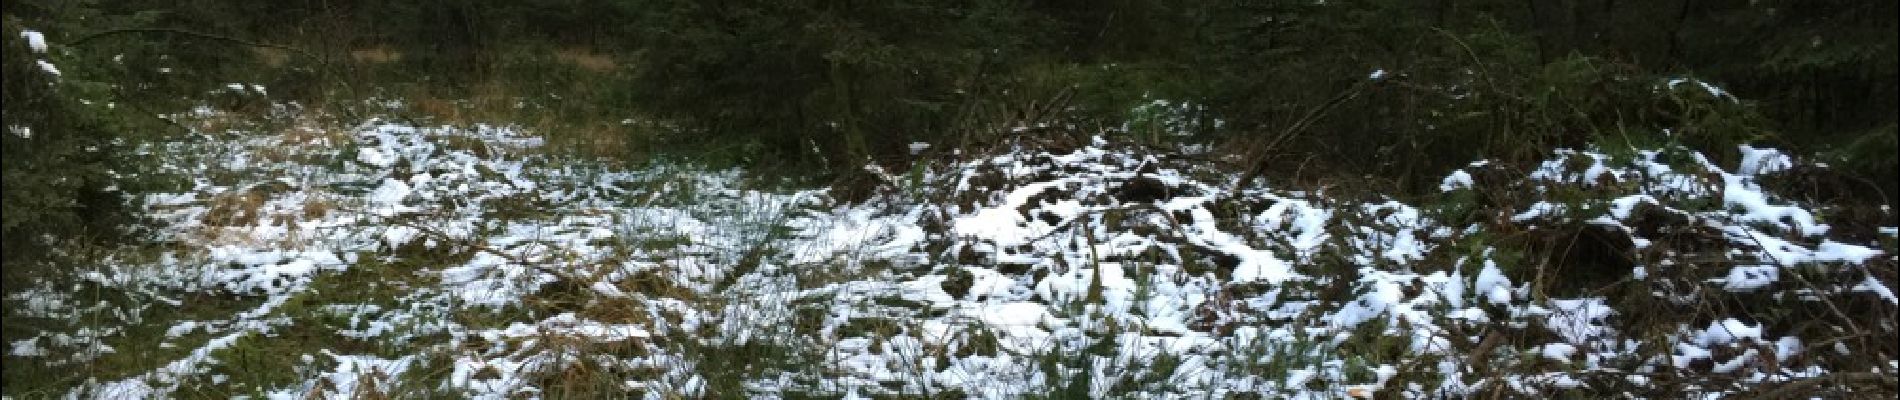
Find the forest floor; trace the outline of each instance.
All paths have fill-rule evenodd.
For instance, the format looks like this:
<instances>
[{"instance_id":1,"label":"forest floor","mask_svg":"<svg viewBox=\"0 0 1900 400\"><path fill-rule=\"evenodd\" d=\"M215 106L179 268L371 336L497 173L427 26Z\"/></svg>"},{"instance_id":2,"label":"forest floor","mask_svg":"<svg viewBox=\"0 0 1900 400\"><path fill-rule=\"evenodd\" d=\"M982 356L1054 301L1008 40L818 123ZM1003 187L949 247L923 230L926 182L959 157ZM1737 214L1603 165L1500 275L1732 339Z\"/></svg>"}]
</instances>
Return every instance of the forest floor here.
<instances>
[{"instance_id":1,"label":"forest floor","mask_svg":"<svg viewBox=\"0 0 1900 400\"><path fill-rule=\"evenodd\" d=\"M1094 397L1288 398L1605 395L1666 398L1891 392L1896 369L1896 227L1840 219L1836 208L1800 195L1799 178L1823 168L1771 149L1743 148L1737 165L1718 165L1692 149L1562 149L1541 165L1506 166L1481 161L1445 174L1440 197L1411 205L1377 195L1230 186L1240 174L1208 165L1196 147L1147 148L1087 134L1015 138L989 151L926 149L910 171L873 171L882 181L871 200L846 204L826 191L762 185L744 172L668 162L610 163L540 151L542 137L507 123L432 126L395 118L345 124L321 112L280 103L266 113L234 114L205 108L172 117L194 131L189 138L142 147L190 184L145 198L146 215L163 222L158 246L64 248L89 265L10 290L5 300L8 398L459 398L730 397L1067 398Z\"/></svg>"}]
</instances>

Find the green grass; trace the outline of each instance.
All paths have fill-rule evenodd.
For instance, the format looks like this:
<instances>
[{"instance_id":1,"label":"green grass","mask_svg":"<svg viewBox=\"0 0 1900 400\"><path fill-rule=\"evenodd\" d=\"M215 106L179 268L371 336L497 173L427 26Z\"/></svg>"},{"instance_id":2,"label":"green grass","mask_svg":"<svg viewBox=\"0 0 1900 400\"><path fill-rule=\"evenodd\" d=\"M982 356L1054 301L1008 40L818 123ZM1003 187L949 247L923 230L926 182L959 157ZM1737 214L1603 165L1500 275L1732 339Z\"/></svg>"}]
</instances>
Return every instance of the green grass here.
<instances>
[{"instance_id":1,"label":"green grass","mask_svg":"<svg viewBox=\"0 0 1900 400\"><path fill-rule=\"evenodd\" d=\"M166 338L166 332L180 321L219 321L232 314L257 307L264 299L211 293L159 293L139 294L80 280L69 272L51 275L52 288L70 288L71 318L37 318L10 311L0 327L8 344L40 333L83 336L85 331L111 333L98 338L100 343L114 350L89 361L64 365L46 365L46 358L29 358L7 355L4 371L6 395L29 397L61 395L87 378L116 379L138 375L182 357L214 336L201 329L177 338ZM134 249L116 260L135 265L152 251ZM50 339L42 338L38 342L53 359L70 356L63 349L49 346ZM152 299L153 294L180 302L175 306ZM82 265L74 262L68 269Z\"/></svg>"}]
</instances>

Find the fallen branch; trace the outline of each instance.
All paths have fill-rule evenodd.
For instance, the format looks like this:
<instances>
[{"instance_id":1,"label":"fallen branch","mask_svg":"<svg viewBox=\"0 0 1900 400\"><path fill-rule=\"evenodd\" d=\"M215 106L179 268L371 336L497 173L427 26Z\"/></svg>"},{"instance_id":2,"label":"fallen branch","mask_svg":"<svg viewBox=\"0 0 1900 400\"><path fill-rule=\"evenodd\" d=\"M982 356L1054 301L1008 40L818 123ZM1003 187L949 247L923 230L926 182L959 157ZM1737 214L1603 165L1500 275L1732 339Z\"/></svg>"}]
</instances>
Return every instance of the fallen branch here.
<instances>
[{"instance_id":1,"label":"fallen branch","mask_svg":"<svg viewBox=\"0 0 1900 400\"><path fill-rule=\"evenodd\" d=\"M1841 372L1793 380L1782 384L1771 386L1741 397L1767 399L1780 399L1809 398L1821 385L1830 383L1836 386L1871 386L1878 389L1885 389L1886 396L1878 396L1879 391L1865 392L1855 391L1859 394L1871 395L1869 398L1889 398L1900 384L1893 375L1874 372Z\"/></svg>"},{"instance_id":2,"label":"fallen branch","mask_svg":"<svg viewBox=\"0 0 1900 400\"><path fill-rule=\"evenodd\" d=\"M413 229L428 237L463 246L475 251L495 255L511 263L534 269L577 284L587 282L580 277L561 270L554 269L548 266L558 263L543 261L534 261L479 243L473 239L456 237L427 226L393 218L389 218L379 222ZM351 208L345 208L343 210L360 213L364 215L375 215L366 210Z\"/></svg>"}]
</instances>

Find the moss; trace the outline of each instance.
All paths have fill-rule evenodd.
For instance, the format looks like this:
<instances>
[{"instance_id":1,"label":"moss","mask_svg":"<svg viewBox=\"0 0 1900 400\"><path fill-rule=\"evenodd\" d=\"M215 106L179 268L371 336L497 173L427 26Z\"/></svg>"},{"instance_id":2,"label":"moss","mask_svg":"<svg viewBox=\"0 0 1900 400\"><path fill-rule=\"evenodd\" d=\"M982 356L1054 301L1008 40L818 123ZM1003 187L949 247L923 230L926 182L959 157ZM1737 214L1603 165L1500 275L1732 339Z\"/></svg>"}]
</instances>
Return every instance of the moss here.
<instances>
[{"instance_id":1,"label":"moss","mask_svg":"<svg viewBox=\"0 0 1900 400\"><path fill-rule=\"evenodd\" d=\"M974 275L961 267L949 267L945 274L946 278L941 284L941 289L952 296L955 299L962 299L966 297L974 284Z\"/></svg>"},{"instance_id":2,"label":"moss","mask_svg":"<svg viewBox=\"0 0 1900 400\"><path fill-rule=\"evenodd\" d=\"M882 306L899 308L911 310L921 310L925 309L929 306L922 302L908 300L898 296L881 296L872 299L873 303Z\"/></svg>"},{"instance_id":3,"label":"moss","mask_svg":"<svg viewBox=\"0 0 1900 400\"><path fill-rule=\"evenodd\" d=\"M859 337L881 338L890 336L903 331L903 326L895 319L875 317L865 317L863 318L853 318L848 320L836 330L837 335L844 338Z\"/></svg>"},{"instance_id":4,"label":"moss","mask_svg":"<svg viewBox=\"0 0 1900 400\"><path fill-rule=\"evenodd\" d=\"M193 398L224 398L242 395L257 395L269 390L294 386L300 382L298 371L301 355L314 354L315 348L298 336L270 337L258 334L249 334L240 338L227 347L211 352L210 357L217 362L206 363L209 371L196 375L180 387L180 397ZM220 376L225 377L226 381L220 382L213 380Z\"/></svg>"},{"instance_id":5,"label":"moss","mask_svg":"<svg viewBox=\"0 0 1900 400\"><path fill-rule=\"evenodd\" d=\"M995 332L981 328L975 328L958 333L960 340L953 346L955 350L951 353L957 358L966 358L974 356L992 357L996 356L1001 348L999 339Z\"/></svg>"},{"instance_id":6,"label":"moss","mask_svg":"<svg viewBox=\"0 0 1900 400\"><path fill-rule=\"evenodd\" d=\"M686 350L689 358L699 360L694 369L706 378L706 397L717 398L741 398L753 396L744 383L746 379L763 376L779 376L780 372L797 371L807 367L804 363L813 355L802 352L799 346L807 346L811 344L794 341L758 338L743 344L711 346L690 345Z\"/></svg>"},{"instance_id":7,"label":"moss","mask_svg":"<svg viewBox=\"0 0 1900 400\"><path fill-rule=\"evenodd\" d=\"M81 285L85 288L76 294L80 298L100 299L111 307L81 314L77 321L87 325L71 326L72 320L51 320L21 317L10 314L3 326L8 341L20 340L38 333L66 332L72 329L92 329L109 328L102 326L112 310L130 307L140 308L142 323L122 325L116 334L101 338L103 344L115 350L84 363L84 369L67 366L47 366L38 359L9 357L4 373L7 395L28 396L32 393L66 391L74 383L91 376L106 380L127 378L149 371L186 356L192 351L206 344L214 335L202 329L176 338L167 338L166 333L178 323L184 321L217 321L241 311L254 308L262 303L262 299L224 295L196 294L179 297L179 306L147 304L147 300L133 299L115 290L103 290L93 285ZM53 357L64 357L68 355L55 353Z\"/></svg>"}]
</instances>

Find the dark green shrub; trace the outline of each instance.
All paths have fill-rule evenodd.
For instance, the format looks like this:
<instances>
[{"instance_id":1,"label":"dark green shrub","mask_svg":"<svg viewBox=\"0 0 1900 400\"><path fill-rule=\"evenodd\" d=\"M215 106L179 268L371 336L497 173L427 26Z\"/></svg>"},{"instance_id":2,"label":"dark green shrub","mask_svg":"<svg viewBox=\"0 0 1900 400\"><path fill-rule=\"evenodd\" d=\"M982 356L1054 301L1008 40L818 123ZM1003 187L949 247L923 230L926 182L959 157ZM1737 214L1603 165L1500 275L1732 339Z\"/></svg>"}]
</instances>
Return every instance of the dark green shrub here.
<instances>
[{"instance_id":1,"label":"dark green shrub","mask_svg":"<svg viewBox=\"0 0 1900 400\"><path fill-rule=\"evenodd\" d=\"M123 124L114 122L105 101L86 103L79 100L104 91L103 85L74 78L71 69L58 76L42 68L44 64L62 68L57 48L50 54L35 52L21 38L22 26L7 20L4 30L4 98L0 105L0 120L6 131L0 135L0 175L4 176L4 191L0 191L0 234L3 238L8 278L19 272L16 262L47 255L48 239L105 238L124 232L123 227L132 220L122 175L128 156Z\"/></svg>"},{"instance_id":2,"label":"dark green shrub","mask_svg":"<svg viewBox=\"0 0 1900 400\"><path fill-rule=\"evenodd\" d=\"M642 108L657 116L679 122L689 132L688 143L710 139L747 150L754 161L801 159L806 165L821 162L853 170L871 156L905 155L909 142L946 129L961 109L998 90L990 89L991 79L1011 67L1026 39L1024 17L1014 2L964 1L951 4L907 1L836 4L812 1L713 3L690 1L642 2L640 54L633 69L639 74L631 90L644 98Z\"/></svg>"}]
</instances>

